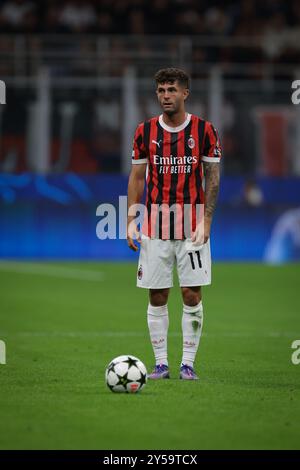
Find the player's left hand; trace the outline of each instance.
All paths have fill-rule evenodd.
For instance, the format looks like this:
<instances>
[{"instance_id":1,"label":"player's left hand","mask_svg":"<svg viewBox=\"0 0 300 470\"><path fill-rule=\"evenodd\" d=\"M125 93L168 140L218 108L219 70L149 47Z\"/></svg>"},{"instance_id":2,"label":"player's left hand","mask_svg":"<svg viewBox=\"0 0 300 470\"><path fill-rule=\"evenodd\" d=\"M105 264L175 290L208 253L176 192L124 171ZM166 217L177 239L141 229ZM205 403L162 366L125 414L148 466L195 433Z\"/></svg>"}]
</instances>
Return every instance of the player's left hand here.
<instances>
[{"instance_id":1,"label":"player's left hand","mask_svg":"<svg viewBox=\"0 0 300 470\"><path fill-rule=\"evenodd\" d=\"M194 245L201 245L205 244L208 240L210 236L211 220L212 219L204 218L204 224L199 224L196 229L194 233L192 235L191 239Z\"/></svg>"},{"instance_id":2,"label":"player's left hand","mask_svg":"<svg viewBox=\"0 0 300 470\"><path fill-rule=\"evenodd\" d=\"M141 237L139 232L138 229L134 223L135 222L131 222L128 224L127 231L127 241L129 248L133 250L133 251L137 251L138 250L138 246L134 243L135 239L138 243L141 243Z\"/></svg>"}]
</instances>

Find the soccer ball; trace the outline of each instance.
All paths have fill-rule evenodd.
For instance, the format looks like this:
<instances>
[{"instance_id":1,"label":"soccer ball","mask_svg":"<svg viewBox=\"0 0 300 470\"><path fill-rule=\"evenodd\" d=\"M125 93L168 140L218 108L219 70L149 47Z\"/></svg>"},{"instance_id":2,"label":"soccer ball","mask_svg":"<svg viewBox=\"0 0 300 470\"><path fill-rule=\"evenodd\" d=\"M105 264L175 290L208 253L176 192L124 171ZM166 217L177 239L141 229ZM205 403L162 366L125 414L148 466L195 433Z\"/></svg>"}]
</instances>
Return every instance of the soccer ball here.
<instances>
[{"instance_id":1,"label":"soccer ball","mask_svg":"<svg viewBox=\"0 0 300 470\"><path fill-rule=\"evenodd\" d=\"M137 357L130 355L122 355L112 360L106 368L105 377L106 382L111 391L116 392L131 393L135 393L143 389L147 381L147 371L145 366Z\"/></svg>"}]
</instances>

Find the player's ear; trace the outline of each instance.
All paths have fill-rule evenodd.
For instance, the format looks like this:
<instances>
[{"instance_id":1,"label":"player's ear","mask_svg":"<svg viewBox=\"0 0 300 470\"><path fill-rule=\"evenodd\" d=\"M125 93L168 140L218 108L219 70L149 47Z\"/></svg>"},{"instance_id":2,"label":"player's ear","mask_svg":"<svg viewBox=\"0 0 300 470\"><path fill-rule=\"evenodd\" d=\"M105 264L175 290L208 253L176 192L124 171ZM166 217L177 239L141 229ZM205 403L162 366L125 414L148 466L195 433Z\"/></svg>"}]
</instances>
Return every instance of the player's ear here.
<instances>
[{"instance_id":1,"label":"player's ear","mask_svg":"<svg viewBox=\"0 0 300 470\"><path fill-rule=\"evenodd\" d=\"M183 92L184 98L185 101L188 97L189 95L189 89L185 88Z\"/></svg>"}]
</instances>

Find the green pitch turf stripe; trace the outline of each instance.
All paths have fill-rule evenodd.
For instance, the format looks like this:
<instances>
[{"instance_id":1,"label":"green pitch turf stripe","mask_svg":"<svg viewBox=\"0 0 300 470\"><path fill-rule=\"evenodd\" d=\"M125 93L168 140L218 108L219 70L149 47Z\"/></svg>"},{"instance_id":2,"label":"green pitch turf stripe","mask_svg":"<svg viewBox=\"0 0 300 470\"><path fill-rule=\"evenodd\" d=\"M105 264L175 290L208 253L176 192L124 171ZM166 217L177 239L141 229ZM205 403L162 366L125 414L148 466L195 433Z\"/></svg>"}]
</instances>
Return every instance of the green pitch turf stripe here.
<instances>
[{"instance_id":1,"label":"green pitch turf stripe","mask_svg":"<svg viewBox=\"0 0 300 470\"><path fill-rule=\"evenodd\" d=\"M52 264L36 263L28 263L6 262L0 262L0 271L12 272L18 274L40 275L66 279L71 279L83 281L94 281L98 282L103 280L104 274L101 272L89 270L84 270L71 268L67 268L60 266Z\"/></svg>"}]
</instances>

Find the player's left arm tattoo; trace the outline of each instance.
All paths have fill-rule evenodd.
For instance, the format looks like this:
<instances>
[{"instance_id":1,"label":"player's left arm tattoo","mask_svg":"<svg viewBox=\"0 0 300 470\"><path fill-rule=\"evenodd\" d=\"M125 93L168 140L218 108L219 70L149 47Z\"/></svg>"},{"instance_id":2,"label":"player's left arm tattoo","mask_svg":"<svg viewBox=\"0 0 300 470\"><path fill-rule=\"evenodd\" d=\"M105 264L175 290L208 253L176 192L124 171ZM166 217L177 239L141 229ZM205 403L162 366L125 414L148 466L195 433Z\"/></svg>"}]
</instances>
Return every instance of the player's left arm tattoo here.
<instances>
[{"instance_id":1,"label":"player's left arm tattoo","mask_svg":"<svg viewBox=\"0 0 300 470\"><path fill-rule=\"evenodd\" d=\"M203 162L204 171L205 179L205 206L204 213L205 217L211 219L213 215L217 202L219 190L220 178L220 164L212 162L212 163L207 162Z\"/></svg>"}]
</instances>

